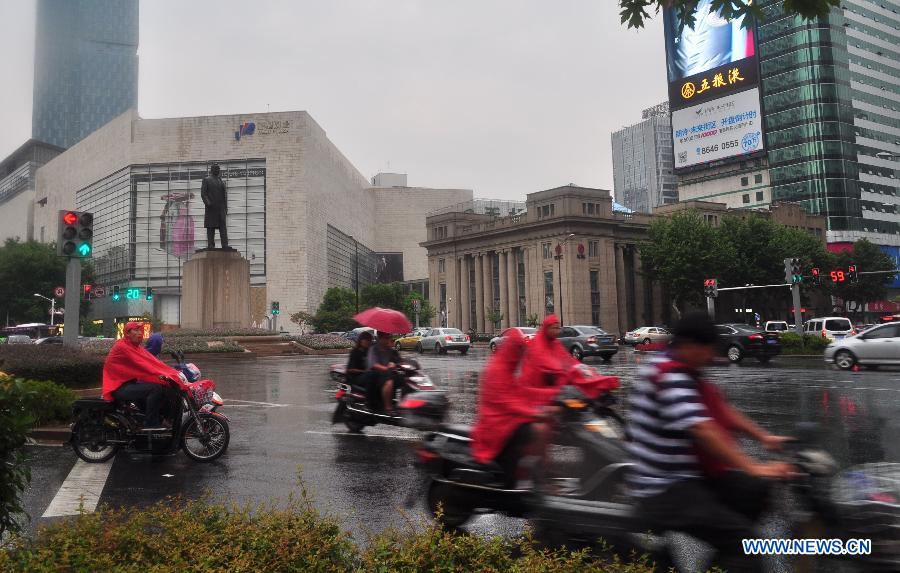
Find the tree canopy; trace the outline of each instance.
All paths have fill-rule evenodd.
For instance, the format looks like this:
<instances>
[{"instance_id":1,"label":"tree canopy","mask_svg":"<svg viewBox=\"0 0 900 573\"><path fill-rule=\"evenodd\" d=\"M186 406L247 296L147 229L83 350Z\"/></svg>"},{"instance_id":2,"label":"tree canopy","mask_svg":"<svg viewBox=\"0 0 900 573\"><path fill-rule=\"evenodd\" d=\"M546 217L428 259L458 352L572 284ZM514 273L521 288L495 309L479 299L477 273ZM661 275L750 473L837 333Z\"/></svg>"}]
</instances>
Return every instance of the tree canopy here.
<instances>
[{"instance_id":1,"label":"tree canopy","mask_svg":"<svg viewBox=\"0 0 900 573\"><path fill-rule=\"evenodd\" d=\"M291 315L291 321L298 323L309 323L319 332L348 331L360 326L353 318L356 313L356 294L354 290L341 287L332 287L327 290L320 305L315 314L297 313ZM421 300L419 316L420 324L428 324L435 315L435 309L417 292L410 293L402 283L367 285L360 290L359 303L359 311L376 306L403 311L414 322L413 300Z\"/></svg>"},{"instance_id":2,"label":"tree canopy","mask_svg":"<svg viewBox=\"0 0 900 573\"><path fill-rule=\"evenodd\" d=\"M621 22L629 28L639 29L645 26L646 21L650 20L654 14L658 15L663 8L674 7L681 22L687 26L694 26L696 10L701 0L619 0ZM839 0L784 0L783 9L785 14L795 14L807 19L813 19L827 15L831 8L840 4ZM748 2L744 0L712 0L711 9L718 12L729 21L747 15L760 20L764 18L759 2ZM749 18L744 23L750 23Z\"/></svg>"}]
</instances>

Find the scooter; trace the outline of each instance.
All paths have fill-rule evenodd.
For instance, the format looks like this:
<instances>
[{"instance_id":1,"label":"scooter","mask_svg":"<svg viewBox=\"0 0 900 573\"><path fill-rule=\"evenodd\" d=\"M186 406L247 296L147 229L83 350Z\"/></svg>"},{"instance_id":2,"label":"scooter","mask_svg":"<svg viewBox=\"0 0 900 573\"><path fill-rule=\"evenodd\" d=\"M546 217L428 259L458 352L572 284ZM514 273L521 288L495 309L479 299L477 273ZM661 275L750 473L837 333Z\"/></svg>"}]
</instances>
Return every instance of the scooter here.
<instances>
[{"instance_id":1,"label":"scooter","mask_svg":"<svg viewBox=\"0 0 900 573\"><path fill-rule=\"evenodd\" d=\"M500 512L516 518L529 515L539 497L533 488L510 486L514 482L495 461L485 465L476 462L471 453L471 427L456 425L443 425L435 431L426 433L416 452L419 464L425 475L423 487L427 507L434 516L440 513L442 523L449 528L459 528L476 513ZM552 480L555 488L571 487L572 482L579 482L584 492L602 497L616 491L616 486L623 482L624 469L628 466L624 444L624 421L613 409L614 397L606 391L591 401L575 386L564 386L555 402L559 412L555 417L557 430L554 444L577 448L585 454L574 476Z\"/></svg>"},{"instance_id":2,"label":"scooter","mask_svg":"<svg viewBox=\"0 0 900 573\"><path fill-rule=\"evenodd\" d=\"M159 455L173 454L180 450L195 461L208 462L216 459L226 452L230 439L229 421L227 417L216 411L224 402L215 390L215 383L211 380L198 380L191 382L180 367L179 381L163 379L170 391L179 397L169 405L174 407L172 429L150 433L143 430L145 414L134 403L119 401L111 402L98 398L76 399L73 408L70 443L77 456L89 463L100 463L109 460L122 448ZM182 357L176 359L184 369L192 367L191 377L199 377L199 370L193 365L184 363Z\"/></svg>"},{"instance_id":3,"label":"scooter","mask_svg":"<svg viewBox=\"0 0 900 573\"><path fill-rule=\"evenodd\" d=\"M343 373L334 376L338 381L335 397L337 405L332 418L332 423L343 422L350 432L359 433L366 427L381 424L400 426L407 426L403 413L397 406L409 395L415 392L435 392L435 387L429 376L421 372L419 363L411 359L403 359L393 371L395 383L394 413L390 414L372 407L369 402L367 388L347 382ZM400 399L395 398L399 393ZM331 372L335 372L334 366Z\"/></svg>"}]
</instances>

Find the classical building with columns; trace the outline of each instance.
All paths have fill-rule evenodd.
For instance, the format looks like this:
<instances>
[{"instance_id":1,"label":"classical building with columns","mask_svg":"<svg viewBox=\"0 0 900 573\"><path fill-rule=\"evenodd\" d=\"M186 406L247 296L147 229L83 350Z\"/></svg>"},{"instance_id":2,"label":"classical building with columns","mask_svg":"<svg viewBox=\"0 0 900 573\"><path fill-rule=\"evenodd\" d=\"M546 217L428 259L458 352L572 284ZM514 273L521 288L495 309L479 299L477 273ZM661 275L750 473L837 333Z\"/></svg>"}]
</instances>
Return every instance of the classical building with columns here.
<instances>
[{"instance_id":1,"label":"classical building with columns","mask_svg":"<svg viewBox=\"0 0 900 573\"><path fill-rule=\"evenodd\" d=\"M551 313L559 315L565 324L598 325L611 333L662 322L662 289L643 273L637 244L646 237L651 215L630 213L613 202L609 191L568 185L527 195L524 208L501 211L480 209L477 201L434 213L426 218L428 240L421 244L427 251L431 301L439 311L432 323L480 333L491 332L510 326L524 326Z\"/></svg>"}]
</instances>

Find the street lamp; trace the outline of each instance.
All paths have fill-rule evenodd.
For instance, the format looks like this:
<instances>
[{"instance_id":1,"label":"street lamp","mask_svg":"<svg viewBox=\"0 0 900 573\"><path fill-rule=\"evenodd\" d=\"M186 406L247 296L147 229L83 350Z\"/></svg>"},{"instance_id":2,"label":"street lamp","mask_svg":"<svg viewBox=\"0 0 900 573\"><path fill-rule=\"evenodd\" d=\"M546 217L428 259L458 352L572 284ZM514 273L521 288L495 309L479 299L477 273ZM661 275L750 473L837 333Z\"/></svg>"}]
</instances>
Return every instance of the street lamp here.
<instances>
[{"instance_id":1,"label":"street lamp","mask_svg":"<svg viewBox=\"0 0 900 573\"><path fill-rule=\"evenodd\" d=\"M559 295L560 306L559 311L560 323L561 327L564 324L563 319L563 293L562 286L561 263L563 256L563 246L576 236L571 233L561 242L558 242L556 249L557 253L555 258L558 262L558 273Z\"/></svg>"},{"instance_id":2,"label":"street lamp","mask_svg":"<svg viewBox=\"0 0 900 573\"><path fill-rule=\"evenodd\" d=\"M54 326L55 322L55 299L47 297L37 293L34 293L34 296L41 298L50 302L51 304L51 312L50 310L51 319L50 326Z\"/></svg>"}]
</instances>

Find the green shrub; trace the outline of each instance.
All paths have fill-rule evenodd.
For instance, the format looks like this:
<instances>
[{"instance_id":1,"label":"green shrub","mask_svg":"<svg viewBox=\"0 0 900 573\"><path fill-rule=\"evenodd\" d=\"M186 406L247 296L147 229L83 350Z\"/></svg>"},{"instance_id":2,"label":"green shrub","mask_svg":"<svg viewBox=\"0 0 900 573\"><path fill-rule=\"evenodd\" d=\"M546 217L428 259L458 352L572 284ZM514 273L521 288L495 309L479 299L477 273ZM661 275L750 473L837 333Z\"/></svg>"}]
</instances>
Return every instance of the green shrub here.
<instances>
[{"instance_id":1,"label":"green shrub","mask_svg":"<svg viewBox=\"0 0 900 573\"><path fill-rule=\"evenodd\" d=\"M21 380L3 376L0 380L0 539L6 531L17 532L21 530L21 517L24 513L21 498L21 494L30 481L30 472L26 462L23 447L26 441L26 436L34 421L27 405L33 398ZM3 561L3 552L0 550L0 566Z\"/></svg>"},{"instance_id":2,"label":"green shrub","mask_svg":"<svg viewBox=\"0 0 900 573\"><path fill-rule=\"evenodd\" d=\"M56 383L49 381L20 380L26 392L24 406L31 415L34 427L55 422L68 422L71 418L72 405L76 398L76 394L71 389Z\"/></svg>"},{"instance_id":3,"label":"green shrub","mask_svg":"<svg viewBox=\"0 0 900 573\"><path fill-rule=\"evenodd\" d=\"M161 333L165 339L183 337L211 337L215 338L228 337L270 336L276 334L268 330L257 328L218 328L205 330L201 329L180 329Z\"/></svg>"},{"instance_id":4,"label":"green shrub","mask_svg":"<svg viewBox=\"0 0 900 573\"><path fill-rule=\"evenodd\" d=\"M822 354L829 341L817 335L809 334L799 334L795 332L783 332L778 336L782 346L782 353L788 355L792 354L799 355L813 355Z\"/></svg>"},{"instance_id":5,"label":"green shrub","mask_svg":"<svg viewBox=\"0 0 900 573\"><path fill-rule=\"evenodd\" d=\"M90 388L99 387L102 382L102 372L105 356L94 354L60 345L2 345L0 349L0 369L17 377L33 380L49 380L70 388Z\"/></svg>"},{"instance_id":6,"label":"green shrub","mask_svg":"<svg viewBox=\"0 0 900 573\"><path fill-rule=\"evenodd\" d=\"M168 338L164 334L163 354L172 351L179 351L185 353L220 353L243 352L244 348L232 340L215 337L191 337L185 336Z\"/></svg>"},{"instance_id":7,"label":"green shrub","mask_svg":"<svg viewBox=\"0 0 900 573\"><path fill-rule=\"evenodd\" d=\"M365 547L356 545L335 519L321 515L303 493L299 498L291 497L283 510L274 504L253 508L230 508L204 500L186 502L168 499L145 509L106 509L42 527L36 539L16 538L0 556L0 571L54 572L59 571L198 572L217 571L246 572L272 571L285 572L428 572L508 571L522 573L651 573L652 569L642 560L627 564L615 558L598 560L583 552L540 551L528 537L513 540L449 533L433 525L416 529L412 524L404 531L391 531L371 537Z\"/></svg>"}]
</instances>

